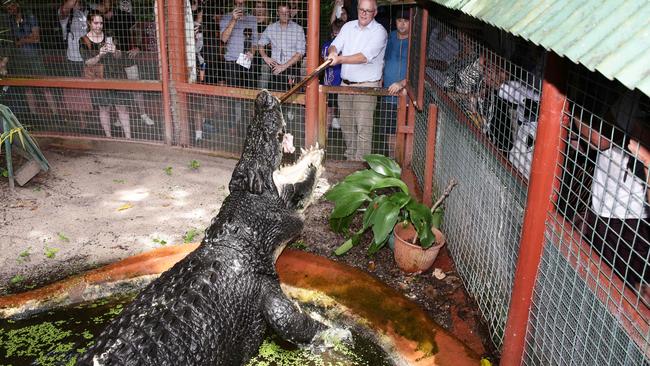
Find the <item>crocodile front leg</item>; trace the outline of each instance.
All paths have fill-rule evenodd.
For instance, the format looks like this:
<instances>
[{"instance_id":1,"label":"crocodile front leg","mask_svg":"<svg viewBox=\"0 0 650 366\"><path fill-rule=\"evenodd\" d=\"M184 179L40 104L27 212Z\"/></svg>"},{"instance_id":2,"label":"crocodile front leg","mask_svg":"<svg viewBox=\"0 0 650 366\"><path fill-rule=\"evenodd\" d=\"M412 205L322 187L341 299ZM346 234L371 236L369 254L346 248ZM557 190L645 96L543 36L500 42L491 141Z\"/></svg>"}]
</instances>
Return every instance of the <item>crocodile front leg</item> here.
<instances>
[{"instance_id":1,"label":"crocodile front leg","mask_svg":"<svg viewBox=\"0 0 650 366\"><path fill-rule=\"evenodd\" d=\"M269 280L266 285L262 300L263 313L267 322L280 337L295 344L305 344L310 343L316 334L320 331L325 330L327 326L313 319L301 311L295 303L286 297L279 286L279 284Z\"/></svg>"}]
</instances>

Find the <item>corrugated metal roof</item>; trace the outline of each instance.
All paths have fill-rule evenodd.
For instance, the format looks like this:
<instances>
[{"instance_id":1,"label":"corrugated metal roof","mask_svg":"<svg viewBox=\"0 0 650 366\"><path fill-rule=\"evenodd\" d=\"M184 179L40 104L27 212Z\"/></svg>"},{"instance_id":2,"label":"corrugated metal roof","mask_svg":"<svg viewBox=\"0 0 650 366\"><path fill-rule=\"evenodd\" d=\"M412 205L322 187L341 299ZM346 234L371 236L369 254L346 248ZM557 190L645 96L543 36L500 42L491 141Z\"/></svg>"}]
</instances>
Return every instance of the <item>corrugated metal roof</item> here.
<instances>
[{"instance_id":1,"label":"corrugated metal roof","mask_svg":"<svg viewBox=\"0 0 650 366\"><path fill-rule=\"evenodd\" d=\"M596 70L611 79L616 79L631 89L637 88L647 95L650 95L650 1L646 0L430 0L446 7L458 10L508 32L522 37L536 44L583 65L592 71Z\"/></svg>"}]
</instances>

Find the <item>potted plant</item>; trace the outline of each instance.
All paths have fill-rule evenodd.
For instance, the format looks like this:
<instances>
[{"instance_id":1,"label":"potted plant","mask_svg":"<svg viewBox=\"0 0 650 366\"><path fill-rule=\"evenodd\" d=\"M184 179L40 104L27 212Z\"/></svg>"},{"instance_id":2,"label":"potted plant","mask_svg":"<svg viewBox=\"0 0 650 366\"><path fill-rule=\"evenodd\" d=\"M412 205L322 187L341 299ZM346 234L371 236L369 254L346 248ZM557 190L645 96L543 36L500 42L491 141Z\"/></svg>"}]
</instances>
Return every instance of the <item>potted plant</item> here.
<instances>
[{"instance_id":1,"label":"potted plant","mask_svg":"<svg viewBox=\"0 0 650 366\"><path fill-rule=\"evenodd\" d=\"M420 246L416 244L417 234L413 226L405 222L396 224L394 231L394 256L399 268L408 273L419 273L428 269L434 262L440 250L446 241L444 234L440 231L440 227L444 211L441 205L456 184L455 180L452 180L447 187L444 192L432 207L430 211L432 214L432 230L437 243L430 248L425 250Z\"/></svg>"},{"instance_id":2,"label":"potted plant","mask_svg":"<svg viewBox=\"0 0 650 366\"><path fill-rule=\"evenodd\" d=\"M329 218L330 226L334 231L344 233L350 237L336 249L335 254L342 255L359 243L363 235L367 230L372 229L373 239L368 249L368 254L372 255L382 248L387 242L396 227L406 228L411 224L414 235L408 239L424 251L437 246L436 254L444 242L439 235L438 241L432 229L433 217L431 210L410 196L408 186L401 180L401 168L395 161L382 155L372 154L363 156L370 168L352 173L326 193L325 198L336 204ZM353 220L359 214L363 214L361 228L351 234L349 230Z\"/></svg>"}]
</instances>

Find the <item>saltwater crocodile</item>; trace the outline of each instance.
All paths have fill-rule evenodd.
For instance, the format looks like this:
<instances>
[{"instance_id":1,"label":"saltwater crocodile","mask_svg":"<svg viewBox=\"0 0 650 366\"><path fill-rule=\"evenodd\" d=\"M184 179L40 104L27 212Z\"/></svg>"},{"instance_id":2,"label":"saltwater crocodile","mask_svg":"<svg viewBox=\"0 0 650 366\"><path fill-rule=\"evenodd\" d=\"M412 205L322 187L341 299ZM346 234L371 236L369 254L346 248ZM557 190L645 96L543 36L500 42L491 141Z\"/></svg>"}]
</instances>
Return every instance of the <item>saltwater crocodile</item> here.
<instances>
[{"instance_id":1,"label":"saltwater crocodile","mask_svg":"<svg viewBox=\"0 0 650 366\"><path fill-rule=\"evenodd\" d=\"M197 249L150 284L136 298L97 338L94 345L78 360L78 365L242 365L255 355L268 326L284 339L297 344L309 343L325 326L301 311L281 290L274 264L278 254L289 241L302 231L303 221L300 211L308 204L319 178L323 151L317 148L304 151L296 164L278 170L282 159L282 146L288 141L279 101L265 90L256 97L254 118L248 128L244 149L229 184L230 194L224 201L219 212L205 232L205 237Z\"/></svg>"}]
</instances>

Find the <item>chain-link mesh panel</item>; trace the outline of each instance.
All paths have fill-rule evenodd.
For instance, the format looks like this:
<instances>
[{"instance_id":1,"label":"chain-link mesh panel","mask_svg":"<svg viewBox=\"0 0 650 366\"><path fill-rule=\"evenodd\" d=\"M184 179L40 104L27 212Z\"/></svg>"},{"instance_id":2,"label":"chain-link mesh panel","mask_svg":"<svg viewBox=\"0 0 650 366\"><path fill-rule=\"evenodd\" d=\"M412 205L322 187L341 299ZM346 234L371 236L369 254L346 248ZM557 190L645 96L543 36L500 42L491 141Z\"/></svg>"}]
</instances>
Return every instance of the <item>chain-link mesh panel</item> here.
<instances>
[{"instance_id":1,"label":"chain-link mesh panel","mask_svg":"<svg viewBox=\"0 0 650 366\"><path fill-rule=\"evenodd\" d=\"M452 178L459 182L458 186L445 202L444 230L448 238L449 248L468 290L476 299L490 330L494 345L500 346L504 330L509 303L526 197L526 188L504 165L503 160L490 149L483 138L477 138L477 131L470 125L459 122L457 114L434 93L432 99L439 105L435 179L437 187L443 186ZM427 85L427 92L432 93L432 89Z\"/></svg>"},{"instance_id":2,"label":"chain-link mesh panel","mask_svg":"<svg viewBox=\"0 0 650 366\"><path fill-rule=\"evenodd\" d=\"M428 142L428 137L429 111L428 106L432 103L434 103L433 96L430 89L425 87L424 102L424 107L421 112L415 114L415 120L413 142L413 151L411 164L413 171L420 186L424 186L424 173L426 161L426 149ZM434 192L438 191L434 186ZM426 205L431 203L425 202Z\"/></svg>"},{"instance_id":3,"label":"chain-link mesh panel","mask_svg":"<svg viewBox=\"0 0 650 366\"><path fill-rule=\"evenodd\" d=\"M294 0L284 2L231 0L233 1L187 0L185 12L185 30L186 60L190 72L188 81L235 87L286 91L305 75L306 38L305 33L307 22L307 2Z\"/></svg>"},{"instance_id":4,"label":"chain-link mesh panel","mask_svg":"<svg viewBox=\"0 0 650 366\"><path fill-rule=\"evenodd\" d=\"M95 137L110 137L161 142L164 138L164 126L160 93L103 89L83 89L4 86L1 90L0 102L10 108L21 122L30 131L61 135Z\"/></svg>"},{"instance_id":5,"label":"chain-link mesh panel","mask_svg":"<svg viewBox=\"0 0 650 366\"><path fill-rule=\"evenodd\" d=\"M386 48L376 56L383 57L383 74L359 77L359 71L352 72L346 76L340 65L326 69L322 78L322 84L327 87L325 92L327 107L326 117L327 133L327 155L329 159L361 160L365 154L376 153L394 157L398 109L398 98L396 94L403 91L406 84L406 74L409 44L410 19L411 13L410 7L400 4L392 6L388 5L378 7L375 21L381 25L372 30L372 36L366 33L362 36L364 41L368 42L376 37L382 26L388 34ZM323 9L328 11L330 24L321 30L322 45L321 50L321 58L326 58L329 53L329 47L347 21L356 20L359 10L351 8L348 1L323 2ZM374 69L381 60L371 60L363 72L368 73L368 69ZM354 46L351 38L347 38L348 48ZM387 88L391 88L393 95L388 95ZM333 3L333 8L328 7Z\"/></svg>"},{"instance_id":6,"label":"chain-link mesh panel","mask_svg":"<svg viewBox=\"0 0 650 366\"><path fill-rule=\"evenodd\" d=\"M528 365L645 365L648 361L640 347L632 340L615 313L594 295L592 286L587 284L584 277L576 272L575 268L557 248L565 245L555 232L549 229L546 233L546 244L540 266L535 292L535 299L530 318L523 364Z\"/></svg>"},{"instance_id":7,"label":"chain-link mesh panel","mask_svg":"<svg viewBox=\"0 0 650 366\"><path fill-rule=\"evenodd\" d=\"M436 19L436 12L432 12L428 25L425 104L434 103L438 106L438 124L436 141L434 193L453 178L460 184L446 202L444 228L450 244L449 248L468 290L476 299L489 328L493 343L500 348L506 322L526 200L527 178L530 172L541 93L541 78L532 72L499 55L496 50L482 42L478 25L453 26ZM428 114L426 110L416 115L413 167L418 180L423 181L426 130Z\"/></svg>"},{"instance_id":8,"label":"chain-link mesh panel","mask_svg":"<svg viewBox=\"0 0 650 366\"><path fill-rule=\"evenodd\" d=\"M377 88L355 88L354 92L350 92L350 87L328 87L325 92L327 101L326 121L327 125L327 159L338 160L352 160L361 161L364 155L374 153L394 157L397 124L398 102L384 90Z\"/></svg>"},{"instance_id":9,"label":"chain-link mesh panel","mask_svg":"<svg viewBox=\"0 0 650 366\"><path fill-rule=\"evenodd\" d=\"M191 139L191 146L198 148L228 153L237 155L241 152L246 134L247 127L251 122L254 115L254 100L192 93L187 96L188 103L185 112L191 122L188 126ZM286 131L294 136L294 146L305 147L305 133L304 129L305 109L303 105L295 103L286 103L281 106L287 127Z\"/></svg>"},{"instance_id":10,"label":"chain-link mesh panel","mask_svg":"<svg viewBox=\"0 0 650 366\"><path fill-rule=\"evenodd\" d=\"M39 78L51 76L79 77L109 79L130 79L157 80L159 76L159 59L155 21L154 0L93 1L73 0L52 1L42 0L14 1L4 5L0 19L0 57L7 57L6 71L8 77L28 77ZM104 67L103 72L85 72L85 60L96 57L100 52L102 56L90 62ZM98 18L93 20L89 16Z\"/></svg>"},{"instance_id":11,"label":"chain-link mesh panel","mask_svg":"<svg viewBox=\"0 0 650 366\"><path fill-rule=\"evenodd\" d=\"M525 51L537 54L537 64L529 65L530 71L503 57L490 47L482 43L479 36L475 32L452 26L432 17L429 22L429 31L426 74L432 81L432 85L441 89L450 97L473 124L487 136L491 144L508 159L515 171L527 179L530 172L539 111L539 104L541 93L541 77L534 73L542 62L541 53L538 49L531 47Z\"/></svg>"},{"instance_id":12,"label":"chain-link mesh panel","mask_svg":"<svg viewBox=\"0 0 650 366\"><path fill-rule=\"evenodd\" d=\"M581 365L604 363L612 365L638 365L650 362L650 292L648 288L650 277L649 255L650 243L648 172L650 161L650 99L637 91L632 91L575 65L569 74L565 112L568 121L563 130L561 143L565 148L562 155L561 175L556 177L559 184L554 193L559 199L556 205L557 213L551 214L547 222L545 251L535 292L534 305L527 337L526 362L532 365L560 364Z\"/></svg>"}]
</instances>

